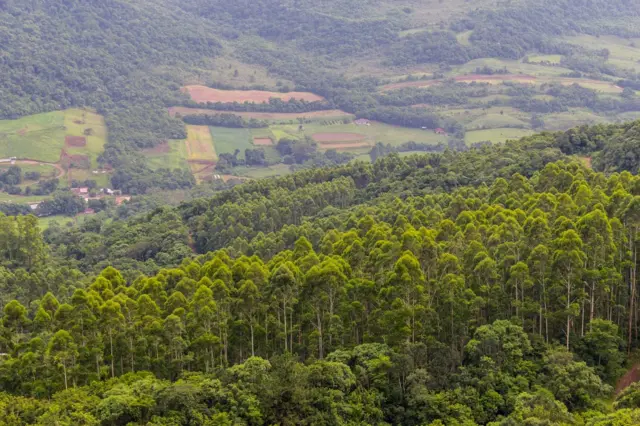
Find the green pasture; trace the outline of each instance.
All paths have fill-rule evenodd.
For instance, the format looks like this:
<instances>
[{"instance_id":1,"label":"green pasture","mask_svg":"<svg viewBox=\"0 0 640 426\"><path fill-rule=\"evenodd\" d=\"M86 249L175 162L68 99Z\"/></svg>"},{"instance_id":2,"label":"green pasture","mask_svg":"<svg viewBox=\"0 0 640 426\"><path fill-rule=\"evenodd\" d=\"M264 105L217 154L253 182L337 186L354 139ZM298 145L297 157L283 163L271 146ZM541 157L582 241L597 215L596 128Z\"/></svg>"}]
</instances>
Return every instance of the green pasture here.
<instances>
[{"instance_id":1,"label":"green pasture","mask_svg":"<svg viewBox=\"0 0 640 426\"><path fill-rule=\"evenodd\" d=\"M496 129L480 130L467 132L465 136L465 143L468 145L479 142L486 141L490 141L493 143L502 143L508 140L521 138L535 133L533 130L509 128L494 128Z\"/></svg>"},{"instance_id":2,"label":"green pasture","mask_svg":"<svg viewBox=\"0 0 640 426\"><path fill-rule=\"evenodd\" d=\"M473 60L453 69L449 76L453 76L465 74L473 74L477 68L481 68L485 66L496 69L501 69L506 67L511 74L524 74L536 76L558 76L572 72L569 69L557 66L552 67L543 65L528 63L524 63L520 60L506 60L494 58L482 58Z\"/></svg>"},{"instance_id":3,"label":"green pasture","mask_svg":"<svg viewBox=\"0 0 640 426\"><path fill-rule=\"evenodd\" d=\"M72 168L69 173L72 180L84 181L85 180L95 180L99 188L106 187L111 187L110 178L110 174L106 173L102 173L96 174L92 173L92 170L84 169L80 169Z\"/></svg>"},{"instance_id":4,"label":"green pasture","mask_svg":"<svg viewBox=\"0 0 640 426\"><path fill-rule=\"evenodd\" d=\"M64 146L65 134L65 112L60 111L33 115L14 120L0 120L0 158L14 157L49 162L57 162L60 157L61 150Z\"/></svg>"},{"instance_id":5,"label":"green pasture","mask_svg":"<svg viewBox=\"0 0 640 426\"><path fill-rule=\"evenodd\" d=\"M75 217L71 217L63 215L53 215L55 216L39 217L38 220L39 226L42 232L43 231L49 228L53 222L56 222L64 228L70 224L74 224L74 225L82 223L87 216L85 215L79 215Z\"/></svg>"},{"instance_id":6,"label":"green pasture","mask_svg":"<svg viewBox=\"0 0 640 426\"><path fill-rule=\"evenodd\" d=\"M470 38L473 32L472 30L468 31L467 31L457 34L456 37L459 43L463 45L467 46L471 45Z\"/></svg>"},{"instance_id":7,"label":"green pasture","mask_svg":"<svg viewBox=\"0 0 640 426\"><path fill-rule=\"evenodd\" d=\"M23 174L27 172L37 172L41 174L41 179L47 179L56 177L58 173L56 168L50 165L44 164L21 164L19 162L12 166L17 166L22 170ZM0 171L6 170L13 165L9 163L0 163Z\"/></svg>"},{"instance_id":8,"label":"green pasture","mask_svg":"<svg viewBox=\"0 0 640 426\"><path fill-rule=\"evenodd\" d=\"M244 158L244 153L245 149L250 149L255 148L252 141L251 132L247 129L236 129L210 126L211 135L212 135L216 153L219 155L225 153L233 154L237 148L240 152L237 158Z\"/></svg>"},{"instance_id":9,"label":"green pasture","mask_svg":"<svg viewBox=\"0 0 640 426\"><path fill-rule=\"evenodd\" d=\"M568 111L544 115L542 118L545 123L545 129L552 130L565 130L587 124L605 123L609 121L609 119L603 116L598 115L587 109L577 108L573 108Z\"/></svg>"},{"instance_id":10,"label":"green pasture","mask_svg":"<svg viewBox=\"0 0 640 426\"><path fill-rule=\"evenodd\" d=\"M278 164L273 166L265 167L238 167L234 168L234 174L238 176L251 178L252 179L256 179L280 176L288 175L288 174L292 173L290 166L282 164Z\"/></svg>"},{"instance_id":11,"label":"green pasture","mask_svg":"<svg viewBox=\"0 0 640 426\"><path fill-rule=\"evenodd\" d=\"M256 129L251 129L250 131L251 137L252 139L257 138L272 138L273 136L272 130L269 128L260 128Z\"/></svg>"},{"instance_id":12,"label":"green pasture","mask_svg":"<svg viewBox=\"0 0 640 426\"><path fill-rule=\"evenodd\" d=\"M51 196L32 196L12 195L5 192L0 192L0 202L9 203L22 204L26 204L35 203L46 200L51 198Z\"/></svg>"},{"instance_id":13,"label":"green pasture","mask_svg":"<svg viewBox=\"0 0 640 426\"><path fill-rule=\"evenodd\" d=\"M530 63L541 63L560 64L563 58L563 55L529 55L528 59Z\"/></svg>"},{"instance_id":14,"label":"green pasture","mask_svg":"<svg viewBox=\"0 0 640 426\"><path fill-rule=\"evenodd\" d=\"M277 126L271 126L272 130L275 136L279 139L287 135L299 138L302 136L311 136L316 133L356 133L363 134L368 142L372 145L377 142L381 142L386 144L399 145L406 142L411 141L430 144L447 143L447 137L442 135L437 135L431 130L426 130L402 127L376 122L372 122L372 126L358 126L352 123L348 124L342 124L324 125L315 123L305 125L302 135L298 131L298 127L293 125Z\"/></svg>"},{"instance_id":15,"label":"green pasture","mask_svg":"<svg viewBox=\"0 0 640 426\"><path fill-rule=\"evenodd\" d=\"M187 158L188 158L185 141L183 140L170 140L168 143L168 152L158 152L152 149L143 151L144 154L147 159L147 163L149 167L155 170L163 168L174 169L184 169L188 168Z\"/></svg>"},{"instance_id":16,"label":"green pasture","mask_svg":"<svg viewBox=\"0 0 640 426\"><path fill-rule=\"evenodd\" d=\"M473 130L477 130L497 128L516 127L528 127L530 124L518 118L505 113L502 114L498 113L488 113L477 118L469 123L466 127L468 131Z\"/></svg>"},{"instance_id":17,"label":"green pasture","mask_svg":"<svg viewBox=\"0 0 640 426\"><path fill-rule=\"evenodd\" d=\"M66 129L66 135L73 136L84 136L87 142L85 147L66 147L65 149L69 154L86 155L91 159L91 165L94 169L98 167L97 158L104 150L104 146L107 139L107 131L103 116L89 110L79 109L70 109L65 111L64 116L64 125Z\"/></svg>"}]
</instances>

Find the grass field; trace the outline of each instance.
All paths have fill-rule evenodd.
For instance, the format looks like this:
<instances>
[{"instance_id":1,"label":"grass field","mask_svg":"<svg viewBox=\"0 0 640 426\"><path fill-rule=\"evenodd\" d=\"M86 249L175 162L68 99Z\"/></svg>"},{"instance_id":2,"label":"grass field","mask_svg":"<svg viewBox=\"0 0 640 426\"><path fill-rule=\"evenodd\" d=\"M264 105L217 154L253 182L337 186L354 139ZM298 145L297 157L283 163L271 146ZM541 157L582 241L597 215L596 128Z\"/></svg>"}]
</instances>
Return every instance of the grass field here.
<instances>
[{"instance_id":1,"label":"grass field","mask_svg":"<svg viewBox=\"0 0 640 426\"><path fill-rule=\"evenodd\" d=\"M490 141L493 143L502 143L507 140L516 139L536 133L532 130L508 128L494 128L496 129L480 130L467 132L465 136L465 141L467 145L479 142Z\"/></svg>"},{"instance_id":2,"label":"grass field","mask_svg":"<svg viewBox=\"0 0 640 426\"><path fill-rule=\"evenodd\" d=\"M47 179L56 177L58 174L58 170L54 167L50 165L44 164L22 164L18 163L16 166L20 167L23 173L30 172L37 172L41 174L41 179ZM12 165L9 163L0 163L0 172L8 169Z\"/></svg>"},{"instance_id":3,"label":"grass field","mask_svg":"<svg viewBox=\"0 0 640 426\"><path fill-rule=\"evenodd\" d=\"M17 120L0 120L0 158L16 157L26 159L30 159L47 162L57 162L60 157L61 150L64 146L66 132L64 128L65 124L65 112L58 111L24 117Z\"/></svg>"},{"instance_id":4,"label":"grass field","mask_svg":"<svg viewBox=\"0 0 640 426\"><path fill-rule=\"evenodd\" d=\"M215 149L218 154L229 153L233 154L237 148L240 152L237 158L244 158L244 150L254 148L251 133L248 129L237 129L218 127L213 126L209 128L212 136Z\"/></svg>"},{"instance_id":5,"label":"grass field","mask_svg":"<svg viewBox=\"0 0 640 426\"><path fill-rule=\"evenodd\" d=\"M155 170L162 168L175 169L183 169L188 167L188 157L186 144L184 140L170 140L166 145L143 151L144 154L148 161L148 165Z\"/></svg>"},{"instance_id":6,"label":"grass field","mask_svg":"<svg viewBox=\"0 0 640 426\"><path fill-rule=\"evenodd\" d=\"M467 130L479 130L492 128L513 127L528 127L528 123L516 117L512 116L507 113L499 114L501 113L488 113L477 118L469 123L466 127Z\"/></svg>"},{"instance_id":7,"label":"grass field","mask_svg":"<svg viewBox=\"0 0 640 426\"><path fill-rule=\"evenodd\" d=\"M560 55L532 55L528 57L530 63L543 63L556 64L560 64L564 56Z\"/></svg>"},{"instance_id":8,"label":"grass field","mask_svg":"<svg viewBox=\"0 0 640 426\"><path fill-rule=\"evenodd\" d=\"M282 164L278 164L273 166L267 167L258 167L254 168L244 167L237 167L234 169L234 173L239 176L247 177L252 179L256 179L279 176L283 176L292 173L290 166Z\"/></svg>"},{"instance_id":9,"label":"grass field","mask_svg":"<svg viewBox=\"0 0 640 426\"><path fill-rule=\"evenodd\" d=\"M473 31L469 30L471 31L467 31L457 34L456 37L457 39L460 44L468 46L471 45L470 38L471 34L472 36Z\"/></svg>"},{"instance_id":10,"label":"grass field","mask_svg":"<svg viewBox=\"0 0 640 426\"><path fill-rule=\"evenodd\" d=\"M274 135L279 139L282 137L294 137L299 139L304 136L309 136L320 133L357 133L365 135L365 139L371 146L378 142L382 142L386 144L398 145L410 141L430 144L447 143L446 136L435 134L433 131L402 127L385 124L373 121L371 126L358 126L352 123L348 124L342 124L338 123L330 125L314 124L306 124L302 133L298 131L298 127L293 125L275 126L271 126Z\"/></svg>"},{"instance_id":11,"label":"grass field","mask_svg":"<svg viewBox=\"0 0 640 426\"><path fill-rule=\"evenodd\" d=\"M587 124L591 124L608 122L610 121L607 117L600 116L587 109L573 108L566 112L550 114L545 115L542 117L545 123L545 128L549 130L562 130Z\"/></svg>"},{"instance_id":12,"label":"grass field","mask_svg":"<svg viewBox=\"0 0 640 426\"><path fill-rule=\"evenodd\" d=\"M94 170L98 167L97 158L104 150L104 145L107 139L107 131L103 116L91 111L80 109L70 109L65 111L64 118L64 124L67 136L84 136L86 139L86 147L65 147L65 150L72 155L88 155L91 161L91 166Z\"/></svg>"}]
</instances>

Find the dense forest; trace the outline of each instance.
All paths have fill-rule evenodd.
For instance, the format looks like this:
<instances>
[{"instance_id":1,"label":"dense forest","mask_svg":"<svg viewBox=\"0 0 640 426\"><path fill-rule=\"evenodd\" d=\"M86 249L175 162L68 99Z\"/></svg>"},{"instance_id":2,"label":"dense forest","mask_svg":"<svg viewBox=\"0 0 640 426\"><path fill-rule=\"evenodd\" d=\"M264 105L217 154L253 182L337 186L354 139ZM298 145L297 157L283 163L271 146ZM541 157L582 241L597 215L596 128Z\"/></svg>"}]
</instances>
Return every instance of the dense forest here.
<instances>
[{"instance_id":1,"label":"dense forest","mask_svg":"<svg viewBox=\"0 0 640 426\"><path fill-rule=\"evenodd\" d=\"M383 152L374 164L358 162L338 167L305 170L286 177L246 183L206 198L140 213L128 212L126 205L67 230L53 224L43 234L34 216L0 216L0 297L3 308L0 323L0 425L226 425L296 424L508 425L630 425L640 421L640 388L635 384L614 397L613 388L640 344L637 252L640 248L640 183L637 160L639 122L622 125L584 127L561 133L545 133L498 146L404 157ZM594 171L575 161L574 155L592 156Z\"/></svg>"}]
</instances>

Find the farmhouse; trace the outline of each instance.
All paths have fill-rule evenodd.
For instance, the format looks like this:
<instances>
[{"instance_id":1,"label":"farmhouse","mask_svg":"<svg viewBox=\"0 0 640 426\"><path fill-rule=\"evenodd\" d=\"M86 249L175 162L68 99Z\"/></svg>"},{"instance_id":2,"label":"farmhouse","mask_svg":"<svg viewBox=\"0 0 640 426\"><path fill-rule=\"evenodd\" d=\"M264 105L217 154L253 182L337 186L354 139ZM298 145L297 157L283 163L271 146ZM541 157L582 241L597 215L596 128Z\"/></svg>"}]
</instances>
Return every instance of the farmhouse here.
<instances>
[{"instance_id":1,"label":"farmhouse","mask_svg":"<svg viewBox=\"0 0 640 426\"><path fill-rule=\"evenodd\" d=\"M437 134L444 135L446 135L446 131L442 128L437 128L433 131Z\"/></svg>"},{"instance_id":2,"label":"farmhouse","mask_svg":"<svg viewBox=\"0 0 640 426\"><path fill-rule=\"evenodd\" d=\"M355 120L354 123L355 124L359 126L366 125L366 126L370 126L371 124L370 120L364 119L357 119L359 120Z\"/></svg>"},{"instance_id":3,"label":"farmhouse","mask_svg":"<svg viewBox=\"0 0 640 426\"><path fill-rule=\"evenodd\" d=\"M87 187L79 187L77 188L72 188L72 192L77 195L89 194L89 188Z\"/></svg>"}]
</instances>

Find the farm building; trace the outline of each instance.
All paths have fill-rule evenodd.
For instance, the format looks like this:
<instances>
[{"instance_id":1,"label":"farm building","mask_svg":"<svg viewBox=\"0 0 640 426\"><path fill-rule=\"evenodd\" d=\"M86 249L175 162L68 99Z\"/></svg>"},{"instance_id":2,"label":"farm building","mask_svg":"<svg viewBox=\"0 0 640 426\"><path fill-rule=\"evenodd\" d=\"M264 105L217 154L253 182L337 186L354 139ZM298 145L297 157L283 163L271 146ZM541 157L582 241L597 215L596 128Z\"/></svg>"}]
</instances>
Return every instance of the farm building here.
<instances>
[{"instance_id":1,"label":"farm building","mask_svg":"<svg viewBox=\"0 0 640 426\"><path fill-rule=\"evenodd\" d=\"M72 192L77 195L88 194L89 192L89 188L87 187L80 187L76 188L72 188Z\"/></svg>"},{"instance_id":2,"label":"farm building","mask_svg":"<svg viewBox=\"0 0 640 426\"><path fill-rule=\"evenodd\" d=\"M370 120L364 119L357 119L359 120L355 120L354 123L355 124L359 126L364 126L362 125L370 126L371 124Z\"/></svg>"},{"instance_id":3,"label":"farm building","mask_svg":"<svg viewBox=\"0 0 640 426\"><path fill-rule=\"evenodd\" d=\"M436 128L434 131L434 133L442 135L446 135L446 131L442 128Z\"/></svg>"}]
</instances>

